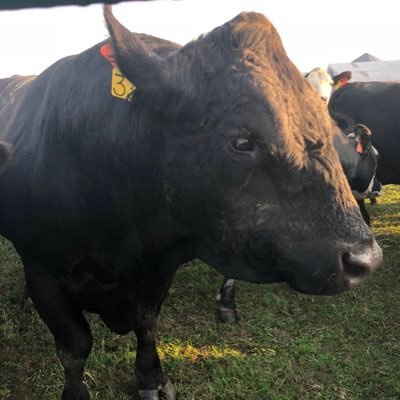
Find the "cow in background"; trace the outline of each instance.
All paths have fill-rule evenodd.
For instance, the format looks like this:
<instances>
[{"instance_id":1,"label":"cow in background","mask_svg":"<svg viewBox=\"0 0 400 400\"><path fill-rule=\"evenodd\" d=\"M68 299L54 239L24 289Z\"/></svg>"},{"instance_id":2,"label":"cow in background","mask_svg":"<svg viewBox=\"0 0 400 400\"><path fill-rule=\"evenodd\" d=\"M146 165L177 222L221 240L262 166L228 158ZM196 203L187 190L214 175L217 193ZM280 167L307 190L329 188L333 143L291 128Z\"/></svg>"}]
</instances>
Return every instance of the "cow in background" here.
<instances>
[{"instance_id":1,"label":"cow in background","mask_svg":"<svg viewBox=\"0 0 400 400\"><path fill-rule=\"evenodd\" d=\"M372 144L379 151L380 159L377 169L377 177L382 184L400 184L400 114L399 110L400 100L400 82L393 81L391 82L353 82L335 91L332 95L328 105L328 109L332 117L343 130L350 129L354 124L359 123L367 125L371 129L372 135Z\"/></svg>"},{"instance_id":2,"label":"cow in background","mask_svg":"<svg viewBox=\"0 0 400 400\"><path fill-rule=\"evenodd\" d=\"M332 94L338 89L347 85L352 76L351 71L345 71L331 78L325 69L317 67L304 76L307 79L320 96L322 100L328 104ZM369 198L372 204L376 204L376 197L380 195L381 183L374 173L374 177L366 192L361 192L354 187L352 188L363 216L367 223L370 224L370 218L367 210L365 206L365 199ZM356 124L354 120L339 112L335 112L332 117L345 134L354 137L354 131ZM361 141L359 146L364 149L359 153L365 158L366 154L370 154L371 161L369 164L373 172L377 169L378 152L376 148L370 146L366 142L363 147ZM366 176L370 176L371 170L366 168L359 172L359 176L364 180ZM370 142L372 141L370 133L364 140ZM371 149L371 153L364 153L366 149ZM321 97L323 93L326 97ZM364 173L364 177L360 176Z\"/></svg>"},{"instance_id":3,"label":"cow in background","mask_svg":"<svg viewBox=\"0 0 400 400\"><path fill-rule=\"evenodd\" d=\"M346 85L352 76L351 71L345 71L333 77L331 77L325 69L321 67L317 67L305 74L305 77L310 83L317 92L322 100L326 103L328 103L332 92L342 86Z\"/></svg>"},{"instance_id":4,"label":"cow in background","mask_svg":"<svg viewBox=\"0 0 400 400\"><path fill-rule=\"evenodd\" d=\"M350 132L346 133L342 132L335 135L334 140L334 144L339 156L340 161L351 188L354 196L359 206L365 222L370 226L370 218L367 210L366 210L364 201L368 198L372 201L380 194L381 188L381 184L376 175L377 168L379 164L379 154L372 144L372 135L370 129L362 124L354 124Z\"/></svg>"}]
</instances>

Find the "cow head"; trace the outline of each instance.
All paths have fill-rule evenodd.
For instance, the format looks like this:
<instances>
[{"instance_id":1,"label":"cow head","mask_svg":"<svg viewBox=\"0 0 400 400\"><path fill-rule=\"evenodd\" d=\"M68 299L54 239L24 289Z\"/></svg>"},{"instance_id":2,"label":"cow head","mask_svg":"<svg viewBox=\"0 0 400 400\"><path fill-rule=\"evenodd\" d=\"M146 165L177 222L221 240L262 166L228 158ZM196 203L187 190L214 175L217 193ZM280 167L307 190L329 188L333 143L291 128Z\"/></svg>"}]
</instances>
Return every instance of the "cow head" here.
<instances>
[{"instance_id":1,"label":"cow head","mask_svg":"<svg viewBox=\"0 0 400 400\"><path fill-rule=\"evenodd\" d=\"M328 74L326 70L320 67L315 68L305 75L305 77L310 83L317 92L321 99L326 103L327 103L331 95L332 87L334 83L332 77Z\"/></svg>"},{"instance_id":2,"label":"cow head","mask_svg":"<svg viewBox=\"0 0 400 400\"><path fill-rule=\"evenodd\" d=\"M373 199L380 194L381 185L376 176L376 170L378 163L378 151L372 146L371 139L371 132L365 125L359 124L355 124L349 133L347 133L348 140L347 151L338 148L338 142L336 137L335 144L339 153L339 157L349 183L354 195L357 200L362 200L366 198Z\"/></svg>"},{"instance_id":3,"label":"cow head","mask_svg":"<svg viewBox=\"0 0 400 400\"><path fill-rule=\"evenodd\" d=\"M322 100L327 104L330 98L332 91L336 90L342 86L346 85L351 78L352 75L351 71L345 71L333 77L331 77L325 69L321 67L315 68L305 75L305 77L317 92Z\"/></svg>"},{"instance_id":4,"label":"cow head","mask_svg":"<svg viewBox=\"0 0 400 400\"><path fill-rule=\"evenodd\" d=\"M376 197L380 195L382 185L376 175L376 170L378 165L379 157L377 149L372 145L371 141L372 137L371 132L365 125L360 124L356 124L354 120L346 114L336 111L332 107L330 102L327 109L337 125L349 139L348 143L339 145L344 140L342 135L338 133L335 137L335 146L338 151L340 159L354 195L357 200L361 200L368 198L374 201Z\"/></svg>"},{"instance_id":5,"label":"cow head","mask_svg":"<svg viewBox=\"0 0 400 400\"><path fill-rule=\"evenodd\" d=\"M226 276L256 282L286 281L296 289L307 293L332 294L357 286L381 261L381 251L363 220L342 170L333 142L334 127L324 104L317 99L311 87L287 57L275 28L264 16L256 13L243 13L227 23L163 58L158 57L137 35L128 31L112 16L110 7L105 6L105 15L118 65L123 73L137 87L132 107L145 107L150 125L146 131L160 155L149 161L159 172L164 191L159 207L167 209L171 235L190 240L196 255ZM137 124L145 124L143 117Z\"/></svg>"}]
</instances>

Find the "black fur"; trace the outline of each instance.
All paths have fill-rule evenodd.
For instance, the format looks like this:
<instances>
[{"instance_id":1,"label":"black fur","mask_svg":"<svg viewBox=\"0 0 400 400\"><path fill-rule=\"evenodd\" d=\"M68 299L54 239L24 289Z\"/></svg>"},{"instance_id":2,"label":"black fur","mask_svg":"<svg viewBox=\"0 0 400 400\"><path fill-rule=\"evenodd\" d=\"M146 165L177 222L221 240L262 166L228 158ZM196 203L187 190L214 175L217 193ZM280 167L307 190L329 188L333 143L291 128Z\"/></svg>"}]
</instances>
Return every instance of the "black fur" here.
<instances>
[{"instance_id":1,"label":"black fur","mask_svg":"<svg viewBox=\"0 0 400 400\"><path fill-rule=\"evenodd\" d=\"M183 47L147 36L128 33L106 10L106 16L119 66L136 87L132 103L110 96L111 64L99 54L100 44L78 55L64 58L18 89L15 101L8 101L0 108L0 132L14 147L12 162L0 178L0 232L12 241L23 261L29 291L36 309L53 334L66 379L62 400L88 399L88 392L82 381L84 364L92 345L90 329L82 313L84 309L99 313L109 328L119 333L134 331L138 339L136 365L139 393L142 398L175 397L156 352L155 337L160 309L178 266L197 256L225 275L254 282L288 281L295 289L308 293L335 294L354 287L380 263L381 253L370 231L364 223L344 176L332 143L333 126L327 112L286 55L276 31L264 16L254 13L243 13L222 26ZM238 140L249 145L243 150L235 146Z\"/></svg>"}]
</instances>

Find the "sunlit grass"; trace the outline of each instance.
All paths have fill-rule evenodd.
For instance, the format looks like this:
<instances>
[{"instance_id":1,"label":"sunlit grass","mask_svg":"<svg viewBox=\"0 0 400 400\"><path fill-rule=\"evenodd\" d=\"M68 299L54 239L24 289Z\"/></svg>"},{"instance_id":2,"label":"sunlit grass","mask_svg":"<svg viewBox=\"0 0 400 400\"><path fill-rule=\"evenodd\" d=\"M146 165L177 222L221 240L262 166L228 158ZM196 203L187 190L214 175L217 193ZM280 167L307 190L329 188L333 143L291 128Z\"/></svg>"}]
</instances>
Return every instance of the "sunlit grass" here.
<instances>
[{"instance_id":1,"label":"sunlit grass","mask_svg":"<svg viewBox=\"0 0 400 400\"><path fill-rule=\"evenodd\" d=\"M158 345L158 350L161 360L172 359L174 360L194 362L200 359L218 359L232 357L244 357L243 353L237 350L230 348L226 347L212 346L206 346L199 348L187 344L171 343L165 343L159 347Z\"/></svg>"}]
</instances>

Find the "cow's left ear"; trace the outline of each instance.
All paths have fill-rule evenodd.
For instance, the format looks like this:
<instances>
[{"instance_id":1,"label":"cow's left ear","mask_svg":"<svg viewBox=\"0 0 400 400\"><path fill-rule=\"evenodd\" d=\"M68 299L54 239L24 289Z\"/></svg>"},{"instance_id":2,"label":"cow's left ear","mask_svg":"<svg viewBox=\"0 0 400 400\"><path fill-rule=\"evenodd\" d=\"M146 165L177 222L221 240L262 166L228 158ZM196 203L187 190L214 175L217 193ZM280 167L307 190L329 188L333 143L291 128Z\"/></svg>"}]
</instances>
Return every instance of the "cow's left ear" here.
<instances>
[{"instance_id":1,"label":"cow's left ear","mask_svg":"<svg viewBox=\"0 0 400 400\"><path fill-rule=\"evenodd\" d=\"M368 127L362 124L356 124L354 128L355 139L356 139L357 144L356 151L361 154L364 155L368 152L371 145L371 139L372 137L371 132Z\"/></svg>"},{"instance_id":2,"label":"cow's left ear","mask_svg":"<svg viewBox=\"0 0 400 400\"><path fill-rule=\"evenodd\" d=\"M126 77L140 90L152 90L160 87L163 75L162 60L150 49L146 45L139 35L131 32L126 28L116 19L112 13L112 9L111 5L104 5L104 15L107 27L111 37L111 41L118 66L122 73Z\"/></svg>"}]
</instances>

